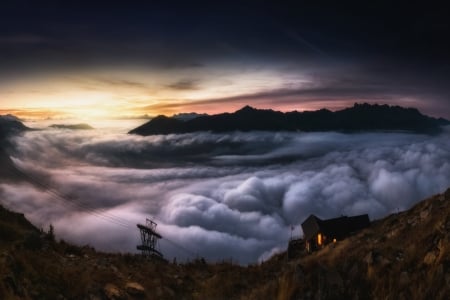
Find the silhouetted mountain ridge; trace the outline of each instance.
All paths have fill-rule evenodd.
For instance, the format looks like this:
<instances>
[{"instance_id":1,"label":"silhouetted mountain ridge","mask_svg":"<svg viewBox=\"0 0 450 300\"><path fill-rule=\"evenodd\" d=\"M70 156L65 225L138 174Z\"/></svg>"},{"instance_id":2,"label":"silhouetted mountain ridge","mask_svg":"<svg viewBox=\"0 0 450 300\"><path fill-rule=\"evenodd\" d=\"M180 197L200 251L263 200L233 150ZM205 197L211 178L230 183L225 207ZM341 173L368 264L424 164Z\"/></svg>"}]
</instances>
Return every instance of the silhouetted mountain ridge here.
<instances>
[{"instance_id":1,"label":"silhouetted mountain ridge","mask_svg":"<svg viewBox=\"0 0 450 300\"><path fill-rule=\"evenodd\" d=\"M449 120L433 118L422 114L415 108L405 108L398 106L380 105L376 104L372 105L366 103L362 104L356 104L352 107L335 112L325 109L301 112L293 111L285 113L268 109L257 109L247 105L233 113L224 113L213 115L203 115L185 121L160 115L139 127L132 130L128 133L143 135L198 132L197 131L227 132L232 131L351 131L403 130L417 132L439 132L441 126L450 124Z\"/></svg>"},{"instance_id":2,"label":"silhouetted mountain ridge","mask_svg":"<svg viewBox=\"0 0 450 300\"><path fill-rule=\"evenodd\" d=\"M5 138L13 134L14 134L28 130L30 129L24 125L18 118L12 115L0 115L0 141L1 141Z\"/></svg>"}]
</instances>

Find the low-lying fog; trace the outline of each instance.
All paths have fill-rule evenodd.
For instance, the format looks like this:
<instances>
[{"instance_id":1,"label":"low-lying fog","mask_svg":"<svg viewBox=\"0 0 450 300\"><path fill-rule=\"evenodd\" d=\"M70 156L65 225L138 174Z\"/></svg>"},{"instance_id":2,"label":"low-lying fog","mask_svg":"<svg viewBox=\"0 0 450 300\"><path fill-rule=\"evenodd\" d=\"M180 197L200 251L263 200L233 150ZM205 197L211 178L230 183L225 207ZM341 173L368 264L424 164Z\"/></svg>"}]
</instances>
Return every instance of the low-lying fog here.
<instances>
[{"instance_id":1,"label":"low-lying fog","mask_svg":"<svg viewBox=\"0 0 450 300\"><path fill-rule=\"evenodd\" d=\"M14 139L15 150L11 154L15 163L44 185L50 185L57 193L66 197L70 202L59 199L54 192L48 192L26 183L4 183L0 185L1 202L7 207L22 212L36 224L45 228L52 223L59 238L80 244L89 244L101 250L134 252L139 241L139 234L135 224L150 217L158 222L158 229L164 238L159 248L169 260L176 256L179 261L197 255L211 261L231 258L242 263L256 262L287 246L291 225L295 226L294 235L301 235L300 223L311 213L323 218L368 213L372 220L408 208L419 200L442 191L450 185L450 130L435 136L400 133L276 133L262 132L217 134L207 133L143 137L125 134L131 127L121 131L102 129L79 131L52 129L28 132Z\"/></svg>"}]
</instances>

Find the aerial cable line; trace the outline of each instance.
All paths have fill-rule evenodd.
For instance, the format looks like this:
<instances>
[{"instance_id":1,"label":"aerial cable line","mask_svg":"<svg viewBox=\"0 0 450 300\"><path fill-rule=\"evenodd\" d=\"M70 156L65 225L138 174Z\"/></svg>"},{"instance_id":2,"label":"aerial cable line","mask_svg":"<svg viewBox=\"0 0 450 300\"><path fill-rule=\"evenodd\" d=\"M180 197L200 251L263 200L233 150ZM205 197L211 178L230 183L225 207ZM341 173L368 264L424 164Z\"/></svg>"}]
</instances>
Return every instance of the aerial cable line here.
<instances>
[{"instance_id":1,"label":"aerial cable line","mask_svg":"<svg viewBox=\"0 0 450 300\"><path fill-rule=\"evenodd\" d=\"M167 238L164 238L164 240L168 241L168 242L176 247L177 247L182 250L188 254L193 257L198 257L198 254L175 242Z\"/></svg>"},{"instance_id":2,"label":"aerial cable line","mask_svg":"<svg viewBox=\"0 0 450 300\"><path fill-rule=\"evenodd\" d=\"M21 168L14 164L15 169L23 176L25 177L34 184L40 187L46 193L57 199L64 200L60 203L69 207L65 204L70 204L76 207L80 208L86 212L107 222L120 226L124 228L134 228L134 226L125 219L108 213L103 212L99 212L95 209L79 201L76 201L73 197L65 195L61 193L49 185L44 183L38 179L33 176L29 174ZM166 241L193 257L198 257L198 253L196 253L177 243L166 237L163 237Z\"/></svg>"},{"instance_id":3,"label":"aerial cable line","mask_svg":"<svg viewBox=\"0 0 450 300\"><path fill-rule=\"evenodd\" d=\"M25 177L34 184L41 188L45 192L53 197L71 204L76 207L81 209L86 212L92 215L100 218L105 221L127 228L133 227L124 219L104 212L100 212L87 205L86 204L76 200L72 197L63 194L53 188L49 185L44 183L32 176L27 173L16 165L15 167L19 173Z\"/></svg>"}]
</instances>

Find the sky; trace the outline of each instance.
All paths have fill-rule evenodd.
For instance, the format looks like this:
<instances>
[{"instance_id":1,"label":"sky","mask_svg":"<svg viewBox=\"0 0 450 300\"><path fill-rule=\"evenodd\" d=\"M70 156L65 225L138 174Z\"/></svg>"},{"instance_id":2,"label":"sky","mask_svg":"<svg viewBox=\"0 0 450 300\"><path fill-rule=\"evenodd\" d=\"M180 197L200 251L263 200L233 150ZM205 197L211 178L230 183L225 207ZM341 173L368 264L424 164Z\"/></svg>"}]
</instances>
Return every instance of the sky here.
<instances>
[{"instance_id":1,"label":"sky","mask_svg":"<svg viewBox=\"0 0 450 300\"><path fill-rule=\"evenodd\" d=\"M214 113L236 110L245 105L287 111L327 108L335 110L350 106L355 102L385 103L417 108L426 114L450 119L450 59L448 9L431 3L413 4L408 2L393 4L355 2L330 4L307 1L229 1L205 3L186 1L54 1L7 0L0 3L0 114L13 114L26 119L129 119L185 112Z\"/></svg>"}]
</instances>

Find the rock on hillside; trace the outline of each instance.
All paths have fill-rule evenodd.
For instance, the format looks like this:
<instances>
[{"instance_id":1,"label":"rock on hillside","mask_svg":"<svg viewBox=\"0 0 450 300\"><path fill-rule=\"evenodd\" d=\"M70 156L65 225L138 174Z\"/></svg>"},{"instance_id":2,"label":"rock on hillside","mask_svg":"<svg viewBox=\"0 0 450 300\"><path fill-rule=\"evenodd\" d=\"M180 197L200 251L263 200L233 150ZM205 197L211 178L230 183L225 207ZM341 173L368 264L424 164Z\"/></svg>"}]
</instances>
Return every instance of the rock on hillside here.
<instances>
[{"instance_id":1,"label":"rock on hillside","mask_svg":"<svg viewBox=\"0 0 450 300\"><path fill-rule=\"evenodd\" d=\"M182 264L145 260L140 255L99 253L89 246L79 247L55 241L52 232L45 232L34 227L23 216L0 207L0 299L450 299L450 188L444 194L436 195L418 204L409 210L374 222L372 226L344 240L309 255L304 255L288 262L284 252L259 265L241 266L234 265L229 262L207 263L201 259Z\"/></svg>"}]
</instances>

